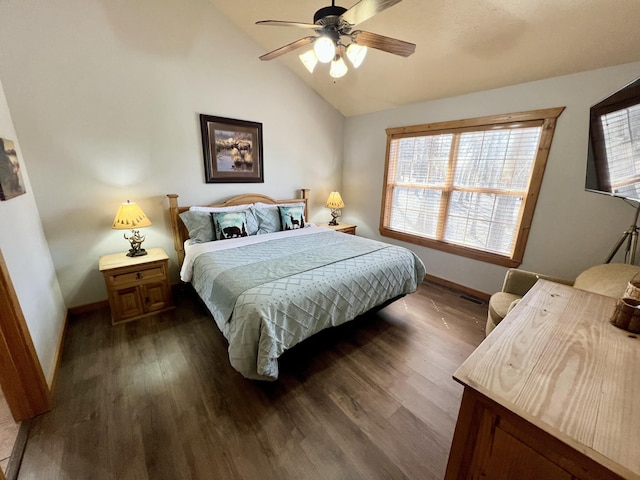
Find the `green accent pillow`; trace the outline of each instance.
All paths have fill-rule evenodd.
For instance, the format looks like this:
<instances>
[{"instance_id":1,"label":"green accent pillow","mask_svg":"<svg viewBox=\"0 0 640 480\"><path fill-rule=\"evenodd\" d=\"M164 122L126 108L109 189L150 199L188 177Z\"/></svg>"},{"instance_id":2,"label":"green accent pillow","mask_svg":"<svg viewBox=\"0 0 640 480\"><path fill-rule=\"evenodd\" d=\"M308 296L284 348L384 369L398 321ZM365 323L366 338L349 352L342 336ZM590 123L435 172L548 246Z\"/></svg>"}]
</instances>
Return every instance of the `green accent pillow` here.
<instances>
[{"instance_id":1,"label":"green accent pillow","mask_svg":"<svg viewBox=\"0 0 640 480\"><path fill-rule=\"evenodd\" d=\"M255 206L253 210L258 223L258 228L257 233L259 234L272 233L281 231L282 225L278 208L281 206L284 207L300 207L304 210L305 202L299 202L288 204L268 204L259 202L253 205Z\"/></svg>"},{"instance_id":2,"label":"green accent pillow","mask_svg":"<svg viewBox=\"0 0 640 480\"><path fill-rule=\"evenodd\" d=\"M273 233L281 230L281 225L280 219L277 207L268 207L266 208L256 208L254 211L258 224L258 229L257 234Z\"/></svg>"},{"instance_id":3,"label":"green accent pillow","mask_svg":"<svg viewBox=\"0 0 640 480\"><path fill-rule=\"evenodd\" d=\"M248 209L244 211L247 217L247 231L249 235L257 235L259 227L258 220L255 213L255 209L253 206Z\"/></svg>"},{"instance_id":4,"label":"green accent pillow","mask_svg":"<svg viewBox=\"0 0 640 480\"><path fill-rule=\"evenodd\" d=\"M278 207L281 225L281 230L291 230L305 228L304 208L300 206L280 206Z\"/></svg>"},{"instance_id":5,"label":"green accent pillow","mask_svg":"<svg viewBox=\"0 0 640 480\"><path fill-rule=\"evenodd\" d=\"M216 240L221 240L248 236L247 227L247 214L243 211L241 212L211 212Z\"/></svg>"},{"instance_id":6,"label":"green accent pillow","mask_svg":"<svg viewBox=\"0 0 640 480\"><path fill-rule=\"evenodd\" d=\"M198 211L191 211L191 210L178 214L188 230L190 239L195 243L199 243L208 242L214 240L214 232L212 219L210 212Z\"/></svg>"}]
</instances>

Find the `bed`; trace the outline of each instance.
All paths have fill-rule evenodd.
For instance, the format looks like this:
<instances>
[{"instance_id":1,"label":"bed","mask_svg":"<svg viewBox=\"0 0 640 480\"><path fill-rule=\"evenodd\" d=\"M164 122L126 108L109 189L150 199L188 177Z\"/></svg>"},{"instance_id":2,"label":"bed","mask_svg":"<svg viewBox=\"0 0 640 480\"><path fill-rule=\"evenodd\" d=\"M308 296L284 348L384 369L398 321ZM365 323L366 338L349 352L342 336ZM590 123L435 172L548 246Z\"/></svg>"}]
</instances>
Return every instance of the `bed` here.
<instances>
[{"instance_id":1,"label":"bed","mask_svg":"<svg viewBox=\"0 0 640 480\"><path fill-rule=\"evenodd\" d=\"M287 350L323 329L345 323L368 311L415 291L424 278L425 268L421 260L412 252L405 248L338 232L307 222L309 190L301 190L300 198L281 200L258 194L247 194L234 197L223 203L204 206L179 206L177 194L168 194L173 237L182 280L190 283L210 312L216 324L229 343L228 350L231 366L248 379L273 380L278 378L278 358Z\"/></svg>"}]
</instances>

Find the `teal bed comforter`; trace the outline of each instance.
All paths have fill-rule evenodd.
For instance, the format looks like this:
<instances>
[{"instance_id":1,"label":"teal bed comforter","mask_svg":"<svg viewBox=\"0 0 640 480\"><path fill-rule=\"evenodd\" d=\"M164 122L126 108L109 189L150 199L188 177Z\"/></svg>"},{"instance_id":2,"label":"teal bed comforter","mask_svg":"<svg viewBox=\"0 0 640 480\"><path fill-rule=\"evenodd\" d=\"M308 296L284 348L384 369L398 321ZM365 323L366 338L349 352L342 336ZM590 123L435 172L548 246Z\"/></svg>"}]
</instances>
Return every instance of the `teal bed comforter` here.
<instances>
[{"instance_id":1,"label":"teal bed comforter","mask_svg":"<svg viewBox=\"0 0 640 480\"><path fill-rule=\"evenodd\" d=\"M231 365L248 379L275 380L278 376L278 358L286 350L323 329L349 321L371 309L399 296L413 292L424 278L425 268L421 260L408 249L318 227L310 227L291 236L283 232L250 238L250 244L239 242L238 246L230 240L218 241L214 251L207 251L206 246L200 246L183 267L183 277L189 280L210 311L216 323L229 343L228 351Z\"/></svg>"}]
</instances>

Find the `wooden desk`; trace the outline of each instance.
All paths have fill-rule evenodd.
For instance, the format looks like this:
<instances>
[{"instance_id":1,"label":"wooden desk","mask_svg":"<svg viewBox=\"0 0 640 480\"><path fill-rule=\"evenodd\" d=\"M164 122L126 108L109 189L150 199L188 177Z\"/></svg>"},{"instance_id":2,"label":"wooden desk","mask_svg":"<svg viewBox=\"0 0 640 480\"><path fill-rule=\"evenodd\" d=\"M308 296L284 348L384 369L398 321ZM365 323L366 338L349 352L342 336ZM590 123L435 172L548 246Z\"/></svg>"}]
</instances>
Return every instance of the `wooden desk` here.
<instances>
[{"instance_id":1,"label":"wooden desk","mask_svg":"<svg viewBox=\"0 0 640 480\"><path fill-rule=\"evenodd\" d=\"M546 479L640 479L640 338L608 323L617 299L581 291L568 286L540 280L534 287L460 367L453 377L464 385L464 394L455 431L445 480L474 478L531 480Z\"/></svg>"}]
</instances>

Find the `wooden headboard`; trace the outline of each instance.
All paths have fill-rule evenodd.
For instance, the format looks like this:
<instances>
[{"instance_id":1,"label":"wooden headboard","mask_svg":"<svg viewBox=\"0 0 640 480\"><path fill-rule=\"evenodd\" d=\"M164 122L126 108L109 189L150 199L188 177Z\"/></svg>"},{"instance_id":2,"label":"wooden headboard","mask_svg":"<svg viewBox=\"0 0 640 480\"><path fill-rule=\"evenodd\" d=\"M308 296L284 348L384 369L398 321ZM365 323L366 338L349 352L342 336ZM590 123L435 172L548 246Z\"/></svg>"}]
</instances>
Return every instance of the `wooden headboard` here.
<instances>
[{"instance_id":1,"label":"wooden headboard","mask_svg":"<svg viewBox=\"0 0 640 480\"><path fill-rule=\"evenodd\" d=\"M187 230L179 215L180 213L188 211L191 206L179 206L178 201L179 194L167 194L169 201L169 210L171 222L174 245L177 255L179 268L181 268L184 258L184 242L190 237ZM305 206L305 218L308 218L308 205L309 189L300 189L301 198L278 200L265 195L250 193L237 196L231 198L222 203L218 203L200 206L215 207L223 207L255 203L260 202L270 204L297 203L304 202Z\"/></svg>"}]
</instances>

